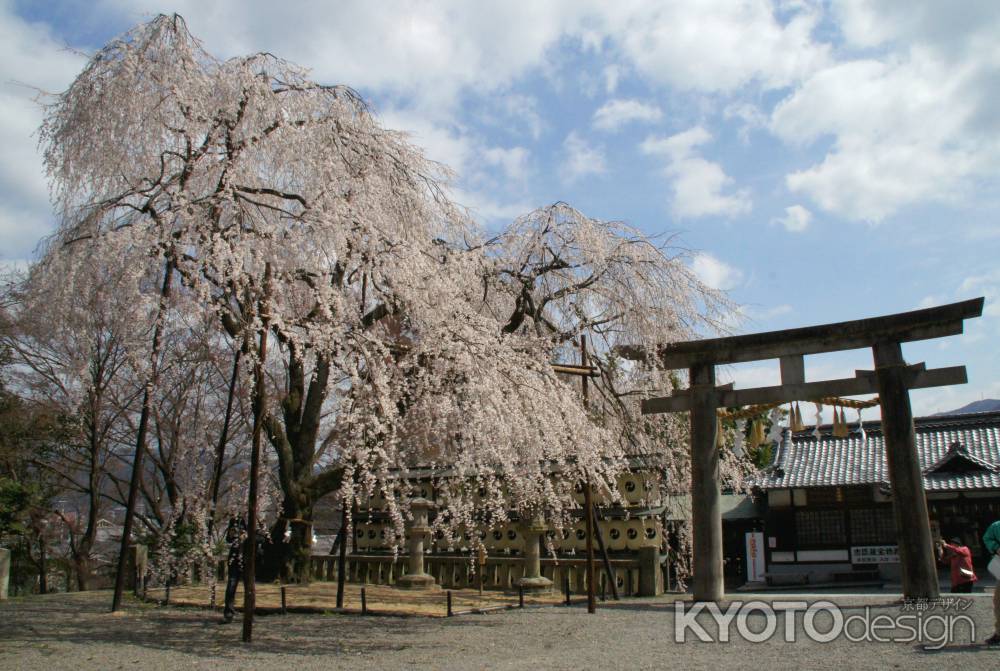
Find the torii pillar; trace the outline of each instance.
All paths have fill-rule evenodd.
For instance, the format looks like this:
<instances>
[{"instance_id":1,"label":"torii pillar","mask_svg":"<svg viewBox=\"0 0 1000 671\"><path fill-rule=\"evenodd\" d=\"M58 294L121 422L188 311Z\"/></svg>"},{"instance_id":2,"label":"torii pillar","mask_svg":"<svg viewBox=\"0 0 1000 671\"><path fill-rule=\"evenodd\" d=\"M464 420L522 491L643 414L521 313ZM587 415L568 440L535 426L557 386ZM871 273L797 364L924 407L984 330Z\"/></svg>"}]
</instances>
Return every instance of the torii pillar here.
<instances>
[{"instance_id":1,"label":"torii pillar","mask_svg":"<svg viewBox=\"0 0 1000 671\"><path fill-rule=\"evenodd\" d=\"M923 364L907 365L902 356L901 343L962 334L964 319L982 316L983 297L949 305L867 319L787 330L661 345L653 354L639 348L622 347L617 351L627 358L642 359L653 355L666 369L688 368L690 388L676 391L672 396L643 400L642 414L690 411L692 480L691 491L694 563L693 596L695 601L719 601L724 597L722 531L719 480L719 451L717 447L717 408L820 399L824 397L879 393L882 414L882 423L895 517L904 594L907 598L937 598L939 590L925 494L916 445L908 390L964 383L968 380L964 366L927 370ZM872 348L875 371L857 371L854 378L806 383L804 373L804 355L864 348ZM715 386L715 365L779 359L782 385L742 390Z\"/></svg>"},{"instance_id":2,"label":"torii pillar","mask_svg":"<svg viewBox=\"0 0 1000 671\"><path fill-rule=\"evenodd\" d=\"M904 593L907 597L931 599L939 596L937 570L921 469L916 450L915 431L909 395L909 383L913 376L902 357L901 345L897 342L881 342L873 347L875 370L882 413L882 429L891 488Z\"/></svg>"},{"instance_id":3,"label":"torii pillar","mask_svg":"<svg viewBox=\"0 0 1000 671\"><path fill-rule=\"evenodd\" d=\"M690 451L692 487L691 496L693 551L693 598L698 601L721 601L724 595L723 553L719 459L717 444L717 402L715 390L715 370L713 365L700 365L690 368L691 409L690 418L691 447Z\"/></svg>"}]
</instances>

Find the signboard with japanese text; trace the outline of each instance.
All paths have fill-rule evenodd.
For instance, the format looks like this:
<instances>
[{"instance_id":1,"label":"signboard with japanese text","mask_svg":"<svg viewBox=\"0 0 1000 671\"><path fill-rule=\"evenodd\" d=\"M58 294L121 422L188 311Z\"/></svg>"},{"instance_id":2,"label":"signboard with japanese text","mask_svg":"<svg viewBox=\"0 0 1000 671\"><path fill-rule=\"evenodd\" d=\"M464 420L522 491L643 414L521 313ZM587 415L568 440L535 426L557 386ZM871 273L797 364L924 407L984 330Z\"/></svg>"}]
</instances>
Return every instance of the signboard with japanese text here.
<instances>
[{"instance_id":1,"label":"signboard with japanese text","mask_svg":"<svg viewBox=\"0 0 1000 671\"><path fill-rule=\"evenodd\" d=\"M893 563L899 563L898 546L894 545L889 545L885 546L851 546L851 560L852 564Z\"/></svg>"}]
</instances>

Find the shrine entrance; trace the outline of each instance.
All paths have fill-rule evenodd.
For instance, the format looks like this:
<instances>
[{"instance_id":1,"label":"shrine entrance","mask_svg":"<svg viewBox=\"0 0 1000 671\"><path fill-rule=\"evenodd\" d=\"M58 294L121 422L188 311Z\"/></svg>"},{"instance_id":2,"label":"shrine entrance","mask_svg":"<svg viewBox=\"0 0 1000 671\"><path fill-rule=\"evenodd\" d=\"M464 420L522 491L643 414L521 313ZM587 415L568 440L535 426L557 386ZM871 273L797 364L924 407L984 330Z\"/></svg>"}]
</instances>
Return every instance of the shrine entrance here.
<instances>
[{"instance_id":1,"label":"shrine entrance","mask_svg":"<svg viewBox=\"0 0 1000 671\"><path fill-rule=\"evenodd\" d=\"M664 368L689 370L689 387L666 397L643 400L642 414L689 411L691 437L693 564L693 598L697 601L720 601L724 595L723 544L717 439L718 409L877 393L879 397L905 598L937 598L940 593L921 470L917 455L909 390L967 383L965 366L926 370L924 363L907 365L902 356L901 343L962 334L965 320L982 315L984 298L886 316L809 327L662 345L652 352L633 349L623 353L630 358L655 357ZM854 378L807 382L804 373L804 355L871 347L875 370L857 370ZM716 386L716 365L779 359L782 385L735 391L732 384Z\"/></svg>"}]
</instances>

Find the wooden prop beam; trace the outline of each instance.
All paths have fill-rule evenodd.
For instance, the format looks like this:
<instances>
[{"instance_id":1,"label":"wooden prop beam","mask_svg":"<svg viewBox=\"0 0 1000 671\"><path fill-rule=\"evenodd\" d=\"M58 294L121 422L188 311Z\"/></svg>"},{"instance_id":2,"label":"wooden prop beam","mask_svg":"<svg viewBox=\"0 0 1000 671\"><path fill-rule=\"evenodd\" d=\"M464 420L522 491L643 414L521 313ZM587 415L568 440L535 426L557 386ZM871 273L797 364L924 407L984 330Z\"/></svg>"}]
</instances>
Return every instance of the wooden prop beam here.
<instances>
[{"instance_id":1,"label":"wooden prop beam","mask_svg":"<svg viewBox=\"0 0 1000 671\"><path fill-rule=\"evenodd\" d=\"M587 377L599 377L600 373L595 366L586 365L564 364L554 364L550 364L552 370L557 373Z\"/></svg>"}]
</instances>

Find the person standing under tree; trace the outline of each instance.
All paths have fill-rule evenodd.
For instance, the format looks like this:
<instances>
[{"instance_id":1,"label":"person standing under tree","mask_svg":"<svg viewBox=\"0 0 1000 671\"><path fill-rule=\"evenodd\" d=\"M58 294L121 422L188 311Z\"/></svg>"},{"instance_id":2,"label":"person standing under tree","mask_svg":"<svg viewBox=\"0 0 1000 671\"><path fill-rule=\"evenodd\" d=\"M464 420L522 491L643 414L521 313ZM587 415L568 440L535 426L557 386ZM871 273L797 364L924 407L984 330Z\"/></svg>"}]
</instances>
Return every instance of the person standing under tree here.
<instances>
[{"instance_id":1,"label":"person standing under tree","mask_svg":"<svg viewBox=\"0 0 1000 671\"><path fill-rule=\"evenodd\" d=\"M947 542L939 541L937 549L939 561L950 563L951 593L971 593L974 584L978 578L973 569L971 550L956 537Z\"/></svg>"},{"instance_id":2,"label":"person standing under tree","mask_svg":"<svg viewBox=\"0 0 1000 671\"><path fill-rule=\"evenodd\" d=\"M223 623L229 623L235 618L235 599L237 587L241 581L243 570L243 551L246 540L246 524L243 518L234 516L230 520L224 537L229 547L227 563L228 578L225 596Z\"/></svg>"},{"instance_id":3,"label":"person standing under tree","mask_svg":"<svg viewBox=\"0 0 1000 671\"><path fill-rule=\"evenodd\" d=\"M993 557L1000 557L1000 520L996 520L990 525L984 535L983 540L992 561ZM997 580L994 590L993 599L994 623L994 633L986 641L986 645L1000 645L1000 576L994 575Z\"/></svg>"}]
</instances>

